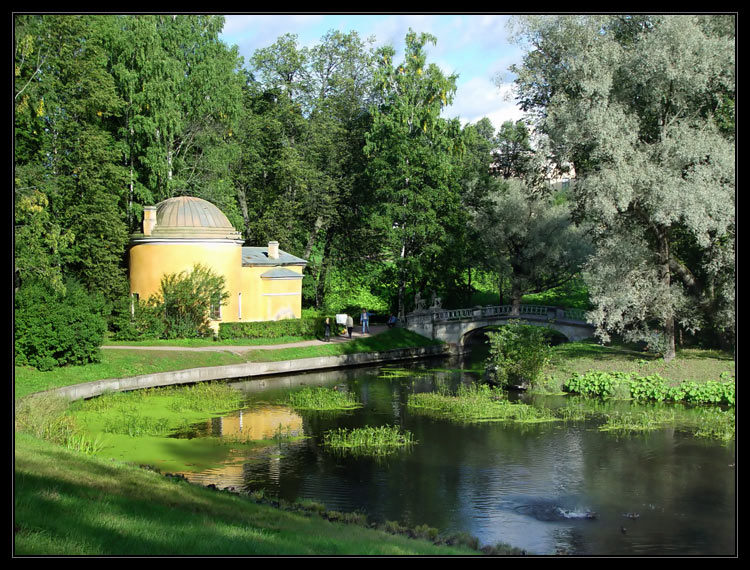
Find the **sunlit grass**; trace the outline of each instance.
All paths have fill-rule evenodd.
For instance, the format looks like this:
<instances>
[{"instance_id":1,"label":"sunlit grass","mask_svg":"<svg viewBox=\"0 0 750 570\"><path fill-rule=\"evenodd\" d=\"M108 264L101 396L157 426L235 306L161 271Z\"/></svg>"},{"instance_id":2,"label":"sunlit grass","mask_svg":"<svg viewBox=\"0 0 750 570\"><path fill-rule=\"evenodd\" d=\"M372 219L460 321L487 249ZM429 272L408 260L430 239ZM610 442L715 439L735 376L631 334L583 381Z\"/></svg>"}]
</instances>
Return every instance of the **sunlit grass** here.
<instances>
[{"instance_id":1,"label":"sunlit grass","mask_svg":"<svg viewBox=\"0 0 750 570\"><path fill-rule=\"evenodd\" d=\"M231 493L214 491L121 463L83 456L22 434L17 434L15 450L14 554L19 555L116 555L139 556L177 555L181 556L316 555L435 555L478 554L464 547L438 546L424 540L414 540L361 526L335 523L318 516L280 510Z\"/></svg>"}]
</instances>

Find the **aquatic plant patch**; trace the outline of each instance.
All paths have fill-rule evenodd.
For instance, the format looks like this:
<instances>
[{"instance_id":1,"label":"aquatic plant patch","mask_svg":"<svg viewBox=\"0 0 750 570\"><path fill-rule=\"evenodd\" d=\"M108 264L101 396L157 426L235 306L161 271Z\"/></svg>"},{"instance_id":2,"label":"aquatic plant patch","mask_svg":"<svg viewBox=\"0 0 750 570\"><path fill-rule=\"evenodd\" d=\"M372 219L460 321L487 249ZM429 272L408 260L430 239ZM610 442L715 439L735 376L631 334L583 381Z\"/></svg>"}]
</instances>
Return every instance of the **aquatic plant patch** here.
<instances>
[{"instance_id":1,"label":"aquatic plant patch","mask_svg":"<svg viewBox=\"0 0 750 570\"><path fill-rule=\"evenodd\" d=\"M14 422L16 431L24 432L74 451L78 451L87 455L93 455L102 449L102 443L98 437L92 437L84 431L68 409L68 401L61 398L49 395L41 395L35 397L23 399L16 403Z\"/></svg>"},{"instance_id":2,"label":"aquatic plant patch","mask_svg":"<svg viewBox=\"0 0 750 570\"><path fill-rule=\"evenodd\" d=\"M243 406L244 395L224 382L207 382L188 386L174 386L108 394L88 400L75 402L70 405L71 414L82 433L100 444L95 454L135 463L153 465L159 469L171 471L185 471L223 464L234 460L231 456L231 448L241 444L218 436L194 439L174 437L182 433L192 433L194 425L205 424L214 416L236 410ZM241 445L260 445L260 441Z\"/></svg>"},{"instance_id":3,"label":"aquatic plant patch","mask_svg":"<svg viewBox=\"0 0 750 570\"><path fill-rule=\"evenodd\" d=\"M407 405L409 410L416 413L424 413L459 422L499 421L536 422L557 421L554 413L547 409L534 407L526 404L509 402L500 388L484 385L474 384L470 386L461 386L455 395L442 391L427 393L410 394Z\"/></svg>"},{"instance_id":4,"label":"aquatic plant patch","mask_svg":"<svg viewBox=\"0 0 750 570\"><path fill-rule=\"evenodd\" d=\"M391 453L399 449L413 445L415 442L411 433L396 426L387 425L374 427L369 426L355 429L340 428L328 431L324 435L323 443L325 447L336 450L353 454L376 455L382 455Z\"/></svg>"},{"instance_id":5,"label":"aquatic plant patch","mask_svg":"<svg viewBox=\"0 0 750 570\"><path fill-rule=\"evenodd\" d=\"M699 410L700 420L694 430L694 436L704 438L717 439L727 441L734 439L735 435L735 421L736 423L735 409L724 410L714 407Z\"/></svg>"},{"instance_id":6,"label":"aquatic plant patch","mask_svg":"<svg viewBox=\"0 0 750 570\"><path fill-rule=\"evenodd\" d=\"M307 387L297 391L293 392L288 395L287 403L292 407L299 410L312 410L325 411L348 410L362 407L362 404L358 401L354 395L348 392L331 388L319 387L315 388Z\"/></svg>"},{"instance_id":7,"label":"aquatic plant patch","mask_svg":"<svg viewBox=\"0 0 750 570\"><path fill-rule=\"evenodd\" d=\"M606 422L598 428L601 431L628 432L636 432L651 431L663 428L668 425L674 425L675 419L675 415L674 411L657 410L653 411L631 412L606 415Z\"/></svg>"}]
</instances>

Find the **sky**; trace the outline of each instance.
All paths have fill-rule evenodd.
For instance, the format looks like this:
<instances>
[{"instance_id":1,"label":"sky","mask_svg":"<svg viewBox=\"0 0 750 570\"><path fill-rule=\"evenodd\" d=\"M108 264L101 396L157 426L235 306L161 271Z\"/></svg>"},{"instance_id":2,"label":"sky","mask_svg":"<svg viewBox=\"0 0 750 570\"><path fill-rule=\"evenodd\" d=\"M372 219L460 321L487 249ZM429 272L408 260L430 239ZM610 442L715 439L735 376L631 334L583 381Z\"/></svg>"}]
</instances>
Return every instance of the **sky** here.
<instances>
[{"instance_id":1,"label":"sky","mask_svg":"<svg viewBox=\"0 0 750 570\"><path fill-rule=\"evenodd\" d=\"M427 32L438 38L436 45L426 44L427 62L437 64L446 75L457 73L457 91L452 105L444 110L443 116L447 118L459 118L463 124L476 122L484 117L489 118L497 131L505 120L519 120L523 115L510 97L513 76L508 69L512 64L521 62L522 50L509 42L506 23L511 16L488 14L452 14L448 15L428 14L285 14L273 15L248 14L244 15L225 15L225 23L221 38L228 45L237 45L246 62L256 49L270 46L280 36L286 33L297 34L299 47L309 47L318 44L328 30L338 30L344 33L357 31L362 40L374 35L376 46L391 44L396 50L396 62L402 61L405 36L410 28L418 33ZM503 85L499 88L495 80L499 75Z\"/></svg>"}]
</instances>

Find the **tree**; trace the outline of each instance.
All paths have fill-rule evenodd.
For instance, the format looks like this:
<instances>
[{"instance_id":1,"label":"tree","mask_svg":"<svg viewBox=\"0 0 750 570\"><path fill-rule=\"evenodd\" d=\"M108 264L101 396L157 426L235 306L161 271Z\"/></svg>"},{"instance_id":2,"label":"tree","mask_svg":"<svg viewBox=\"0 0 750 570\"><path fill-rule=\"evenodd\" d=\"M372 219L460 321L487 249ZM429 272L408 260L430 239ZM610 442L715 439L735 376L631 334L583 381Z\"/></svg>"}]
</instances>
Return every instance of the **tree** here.
<instances>
[{"instance_id":1,"label":"tree","mask_svg":"<svg viewBox=\"0 0 750 570\"><path fill-rule=\"evenodd\" d=\"M125 105L116 122L117 133L124 146L124 165L128 170L128 204L130 223L134 223L142 205L171 197L177 192L186 192L205 198L227 194L221 183L234 151L233 136L241 102L241 60L235 48L227 48L218 38L224 21L222 16L176 15L106 16L110 29L108 39L111 71ZM233 203L224 197L214 201L227 209Z\"/></svg>"},{"instance_id":2,"label":"tree","mask_svg":"<svg viewBox=\"0 0 750 570\"><path fill-rule=\"evenodd\" d=\"M16 18L17 32L22 39L17 55L18 105L16 111L16 274L23 279L24 275L48 276L59 291L66 271L76 273L87 288L103 292L110 301L122 291L125 283L122 261L127 237L124 217L119 209L124 195L125 170L120 166L120 150L107 122L121 111L123 105L107 67L107 55L104 45L106 19L95 16L35 16Z\"/></svg>"},{"instance_id":3,"label":"tree","mask_svg":"<svg viewBox=\"0 0 750 570\"><path fill-rule=\"evenodd\" d=\"M536 128L549 136L558 159L573 161L578 179L574 192L579 215L589 218L596 229L597 254L588 265L587 278L595 309L590 315L602 340L614 331L631 339L652 340L658 335L660 348L667 360L674 358L677 326L692 332L706 327L733 336L735 190L733 116L728 110L735 97L734 16L606 16L529 17L521 20L521 35L530 45L522 66L515 68L521 105L536 116Z\"/></svg>"},{"instance_id":4,"label":"tree","mask_svg":"<svg viewBox=\"0 0 750 570\"><path fill-rule=\"evenodd\" d=\"M551 357L551 350L547 338L548 330L534 325L522 325L518 320L510 320L508 324L500 327L496 330L488 333L490 349L485 367L487 377L493 382L504 388L511 387L526 389L536 381Z\"/></svg>"},{"instance_id":5,"label":"tree","mask_svg":"<svg viewBox=\"0 0 750 570\"><path fill-rule=\"evenodd\" d=\"M512 177L522 177L529 173L533 151L527 126L524 121L520 120L514 123L506 120L501 126L496 137L497 144L494 154L493 167L499 175L506 179Z\"/></svg>"},{"instance_id":6,"label":"tree","mask_svg":"<svg viewBox=\"0 0 750 570\"><path fill-rule=\"evenodd\" d=\"M211 314L227 301L229 294L226 290L224 277L216 274L208 268L198 264L189 271L164 275L159 292L147 301L148 305L156 309L161 318L164 338L187 338L211 336L213 332L210 327Z\"/></svg>"},{"instance_id":7,"label":"tree","mask_svg":"<svg viewBox=\"0 0 750 570\"><path fill-rule=\"evenodd\" d=\"M379 244L388 261L395 265L398 314L403 316L405 309L405 295L407 284L413 282L420 290L429 277L430 262L440 254L448 234L446 227L460 210L454 159L459 132L458 122L441 119L440 112L452 99L455 89L455 76L446 77L435 64L426 64L425 43L437 41L429 34L417 34L411 31L407 34L404 62L397 67L392 61L394 49L388 46L379 50L379 66L376 72L378 104L372 111L372 125L366 137L365 152L369 160L367 171L372 193L366 212L366 220L380 237Z\"/></svg>"},{"instance_id":8,"label":"tree","mask_svg":"<svg viewBox=\"0 0 750 570\"><path fill-rule=\"evenodd\" d=\"M570 203L558 201L548 195L533 192L524 182L509 178L502 189L493 193L477 214L475 222L482 246L482 256L489 268L510 277L512 314L519 315L522 295L543 292L567 283L579 273L590 252L590 242L585 228L572 222Z\"/></svg>"}]
</instances>

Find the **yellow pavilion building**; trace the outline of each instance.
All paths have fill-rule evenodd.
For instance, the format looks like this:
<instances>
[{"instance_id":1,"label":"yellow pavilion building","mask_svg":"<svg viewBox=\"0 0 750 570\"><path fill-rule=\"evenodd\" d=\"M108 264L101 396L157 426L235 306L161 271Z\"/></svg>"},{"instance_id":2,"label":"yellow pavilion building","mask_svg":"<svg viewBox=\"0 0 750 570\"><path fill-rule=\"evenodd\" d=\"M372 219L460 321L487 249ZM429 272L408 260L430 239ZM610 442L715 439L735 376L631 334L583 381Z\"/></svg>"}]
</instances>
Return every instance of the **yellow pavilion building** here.
<instances>
[{"instance_id":1,"label":"yellow pavilion building","mask_svg":"<svg viewBox=\"0 0 750 570\"><path fill-rule=\"evenodd\" d=\"M225 286L230 296L225 305L211 308L211 327L218 331L219 322L264 321L301 317L302 278L306 261L280 250L278 242L272 241L265 247L244 247L242 237L219 208L207 201L196 197L182 196L168 199L154 206L145 206L142 233L131 234L129 257L129 276L131 297L145 300L160 290L162 276L191 270L198 263L225 277Z\"/></svg>"}]
</instances>

